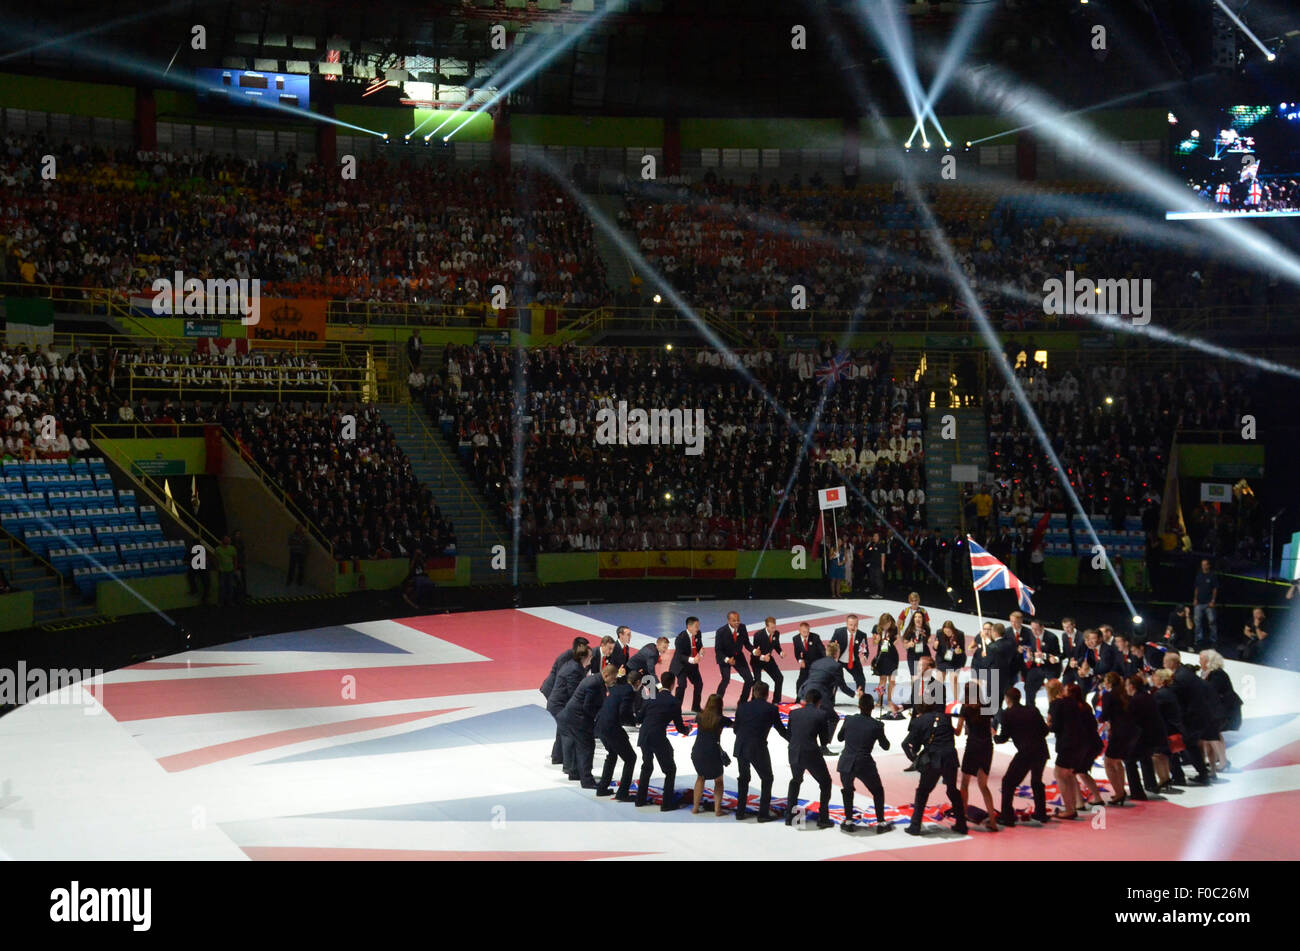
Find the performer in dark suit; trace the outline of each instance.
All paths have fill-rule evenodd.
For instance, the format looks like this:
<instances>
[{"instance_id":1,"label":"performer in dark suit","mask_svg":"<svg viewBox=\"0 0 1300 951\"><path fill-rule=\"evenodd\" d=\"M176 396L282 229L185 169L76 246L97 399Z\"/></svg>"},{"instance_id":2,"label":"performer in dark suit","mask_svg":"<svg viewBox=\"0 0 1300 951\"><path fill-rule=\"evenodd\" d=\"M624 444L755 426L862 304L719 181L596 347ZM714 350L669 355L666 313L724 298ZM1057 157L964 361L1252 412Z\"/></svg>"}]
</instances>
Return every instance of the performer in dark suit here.
<instances>
[{"instance_id":1,"label":"performer in dark suit","mask_svg":"<svg viewBox=\"0 0 1300 951\"><path fill-rule=\"evenodd\" d=\"M1141 802L1154 795L1158 798L1159 783L1154 770L1154 758L1156 754L1168 755L1168 742L1167 733L1155 699L1147 687L1144 675L1138 673L1130 676L1125 682L1125 689L1129 697L1129 709L1138 727L1138 741L1130 757L1124 762L1130 797Z\"/></svg>"},{"instance_id":2,"label":"performer in dark suit","mask_svg":"<svg viewBox=\"0 0 1300 951\"><path fill-rule=\"evenodd\" d=\"M1018 688L1012 687L1005 692L1006 707L1003 713L1000 731L995 739L997 743L1013 742L1016 751L1003 777L1000 820L1005 827L1013 827L1017 821L1013 801L1016 790L1028 773L1034 803L1033 820L1046 823L1049 819L1046 807L1046 797L1043 773L1050 755L1046 740L1048 729L1040 711L1035 707L1021 705L1021 694Z\"/></svg>"},{"instance_id":3,"label":"performer in dark suit","mask_svg":"<svg viewBox=\"0 0 1300 951\"><path fill-rule=\"evenodd\" d=\"M1059 678L1062 670L1061 649L1055 634L1045 629L1041 621L1035 617L1028 628L1024 628L1018 640L1024 663L1025 702L1029 707L1035 707L1037 694L1046 680Z\"/></svg>"},{"instance_id":4,"label":"performer in dark suit","mask_svg":"<svg viewBox=\"0 0 1300 951\"><path fill-rule=\"evenodd\" d=\"M619 801L631 801L630 791L636 760L636 754L622 725L633 720L633 698L637 691L632 685L618 679L617 672L607 668L604 675L608 693L595 719L594 730L606 750L606 757L601 776L597 783L596 796L611 796L610 785L615 767L619 759L623 759L623 771L615 799Z\"/></svg>"},{"instance_id":5,"label":"performer in dark suit","mask_svg":"<svg viewBox=\"0 0 1300 951\"><path fill-rule=\"evenodd\" d=\"M819 783L819 809L817 829L831 828L835 824L828 813L832 784L821 750L829 743L833 731L832 722L820 707L821 695L815 688L805 692L803 706L792 711L789 716L789 760L792 776L787 795L785 822L787 826L792 825L803 775L807 772Z\"/></svg>"},{"instance_id":6,"label":"performer in dark suit","mask_svg":"<svg viewBox=\"0 0 1300 951\"><path fill-rule=\"evenodd\" d=\"M902 745L904 752L918 767L919 779L910 823L905 831L912 835L921 835L924 812L930 792L942 778L954 814L954 831L963 835L968 833L966 817L957 785L958 759L951 720L940 705L925 704L916 712Z\"/></svg>"},{"instance_id":7,"label":"performer in dark suit","mask_svg":"<svg viewBox=\"0 0 1300 951\"><path fill-rule=\"evenodd\" d=\"M660 636L655 643L645 645L632 655L627 663L625 679L634 687L635 693L633 699L633 722L640 723L643 715L643 706L646 698L652 698L658 689L657 666L669 647L669 639L665 636Z\"/></svg>"},{"instance_id":8,"label":"performer in dark suit","mask_svg":"<svg viewBox=\"0 0 1300 951\"><path fill-rule=\"evenodd\" d=\"M633 653L630 643L631 631L627 626L619 626L616 631L616 642L611 654L611 659L616 668L626 667Z\"/></svg>"},{"instance_id":9,"label":"performer in dark suit","mask_svg":"<svg viewBox=\"0 0 1300 951\"><path fill-rule=\"evenodd\" d=\"M773 681L774 703L780 704L783 681L783 675L775 659L783 655L779 632L776 627L775 618L770 616L765 619L764 628L753 635L752 670L756 687L761 682L760 675L765 672Z\"/></svg>"},{"instance_id":10,"label":"performer in dark suit","mask_svg":"<svg viewBox=\"0 0 1300 951\"><path fill-rule=\"evenodd\" d=\"M1119 673L1121 677L1126 679L1134 674L1142 672L1145 668L1145 660L1141 645L1135 645L1128 636L1117 633L1112 642L1117 654L1115 672Z\"/></svg>"},{"instance_id":11,"label":"performer in dark suit","mask_svg":"<svg viewBox=\"0 0 1300 951\"><path fill-rule=\"evenodd\" d=\"M792 643L795 658L799 665L800 670L796 682L796 697L798 697L808 677L808 671L814 661L825 655L824 647L818 635L811 633L809 622L800 622L798 633Z\"/></svg>"},{"instance_id":12,"label":"performer in dark suit","mask_svg":"<svg viewBox=\"0 0 1300 951\"><path fill-rule=\"evenodd\" d=\"M557 751L559 755L559 762L564 765L566 773L571 780L578 780L575 764L566 755L569 751L564 742L565 730L560 721L560 715L582 679L590 660L591 650L586 644L579 644L572 649L572 656L559 667L548 694L547 710L556 720L557 727L556 742L552 752L552 760L555 764Z\"/></svg>"},{"instance_id":13,"label":"performer in dark suit","mask_svg":"<svg viewBox=\"0 0 1300 951\"><path fill-rule=\"evenodd\" d=\"M856 830L853 808L856 780L861 780L872 797L876 816L875 832L879 834L890 830L892 826L884 821L884 792L876 764L871 754L874 744L879 743L882 749L888 750L890 746L883 724L871 716L875 701L872 695L864 693L859 689L859 714L846 717L837 738L845 743L837 764L837 770L840 774L845 818L840 829L851 834Z\"/></svg>"},{"instance_id":14,"label":"performer in dark suit","mask_svg":"<svg viewBox=\"0 0 1300 951\"><path fill-rule=\"evenodd\" d=\"M770 813L770 804L773 781L773 772L767 742L769 731L775 729L782 738L789 741L789 732L782 722L778 708L767 701L768 687L761 681L756 683L751 693L751 700L738 705L734 722L735 742L733 750L739 766L737 820L743 820L747 814L747 800L751 771L757 772L761 780L758 819L760 823L771 821L775 818Z\"/></svg>"},{"instance_id":15,"label":"performer in dark suit","mask_svg":"<svg viewBox=\"0 0 1300 951\"><path fill-rule=\"evenodd\" d=\"M665 775L662 811L671 811L677 808L675 786L676 766L672 747L666 735L667 726L672 722L680 735L686 736L688 731L682 717L680 701L672 695L675 678L669 670L662 677L662 689L653 700L645 703L643 720L638 739L638 745L642 751L642 762L635 802L638 807L648 803L649 784L656 758Z\"/></svg>"},{"instance_id":16,"label":"performer in dark suit","mask_svg":"<svg viewBox=\"0 0 1300 951\"><path fill-rule=\"evenodd\" d=\"M839 660L839 644L833 641L826 645L827 656L817 659L809 669L809 676L804 686L802 699L815 690L821 698L820 703L833 724L839 719L833 710L837 691L852 697L858 696L845 685L843 676L844 666Z\"/></svg>"},{"instance_id":17,"label":"performer in dark suit","mask_svg":"<svg viewBox=\"0 0 1300 951\"><path fill-rule=\"evenodd\" d=\"M866 686L864 667L869 653L870 635L859 627L859 617L855 614L848 614L846 618L846 625L836 629L830 639L840 645L840 657L859 691L864 691Z\"/></svg>"},{"instance_id":18,"label":"performer in dark suit","mask_svg":"<svg viewBox=\"0 0 1300 951\"><path fill-rule=\"evenodd\" d=\"M1086 697L1095 690L1106 673L1116 669L1119 655L1113 646L1102 641L1100 632L1094 629L1084 631L1084 643L1071 663L1076 672L1081 693Z\"/></svg>"},{"instance_id":19,"label":"performer in dark suit","mask_svg":"<svg viewBox=\"0 0 1300 951\"><path fill-rule=\"evenodd\" d=\"M745 654L746 649L753 652L746 627L740 621L738 612L732 611L727 614L727 623L718 629L715 633L714 649L719 668L721 679L716 692L720 698L725 698L725 691L730 681L733 670L741 678L743 686L738 702L748 701L753 682L750 662Z\"/></svg>"},{"instance_id":20,"label":"performer in dark suit","mask_svg":"<svg viewBox=\"0 0 1300 951\"><path fill-rule=\"evenodd\" d=\"M606 685L602 674L588 672L573 692L558 719L565 729L563 752L565 761L573 767L569 778L579 781L583 789L596 789L597 785L592 772L595 748L594 721L602 706L606 695ZM606 667L612 679L616 677L616 668Z\"/></svg>"},{"instance_id":21,"label":"performer in dark suit","mask_svg":"<svg viewBox=\"0 0 1300 951\"><path fill-rule=\"evenodd\" d=\"M1064 617L1062 621L1062 632L1060 636L1061 657L1063 658L1063 667L1061 677L1062 682L1066 685L1077 682L1077 669L1075 665L1069 664L1069 660L1076 659L1083 646L1083 639L1082 634L1077 628L1075 620L1070 617Z\"/></svg>"},{"instance_id":22,"label":"performer in dark suit","mask_svg":"<svg viewBox=\"0 0 1300 951\"><path fill-rule=\"evenodd\" d=\"M585 637L580 636L574 638L571 648L564 652L555 659L548 675L539 689L543 696L549 699L549 695L554 684L558 670L568 661L573 659L573 651L580 645L589 646L589 640Z\"/></svg>"},{"instance_id":23,"label":"performer in dark suit","mask_svg":"<svg viewBox=\"0 0 1300 951\"><path fill-rule=\"evenodd\" d=\"M685 629L677 635L673 658L668 669L674 674L677 683L676 696L679 704L684 700L687 682L691 684L693 691L690 710L699 713L703 684L699 665L703 658L702 636L700 632L700 623L697 617L687 617Z\"/></svg>"},{"instance_id":24,"label":"performer in dark suit","mask_svg":"<svg viewBox=\"0 0 1300 951\"><path fill-rule=\"evenodd\" d=\"M622 665L617 662L614 656L614 651L617 643L613 637L606 635L601 640L598 651L591 669L593 673L602 673L608 666L617 671Z\"/></svg>"},{"instance_id":25,"label":"performer in dark suit","mask_svg":"<svg viewBox=\"0 0 1300 951\"><path fill-rule=\"evenodd\" d=\"M1171 650L1165 654L1164 665L1173 675L1173 687L1182 711L1183 735L1186 755L1197 774L1195 779L1188 782L1193 785L1205 785L1211 782L1201 742L1206 733L1214 728L1214 705L1213 690L1198 675L1194 667L1182 664L1180 653Z\"/></svg>"}]
</instances>

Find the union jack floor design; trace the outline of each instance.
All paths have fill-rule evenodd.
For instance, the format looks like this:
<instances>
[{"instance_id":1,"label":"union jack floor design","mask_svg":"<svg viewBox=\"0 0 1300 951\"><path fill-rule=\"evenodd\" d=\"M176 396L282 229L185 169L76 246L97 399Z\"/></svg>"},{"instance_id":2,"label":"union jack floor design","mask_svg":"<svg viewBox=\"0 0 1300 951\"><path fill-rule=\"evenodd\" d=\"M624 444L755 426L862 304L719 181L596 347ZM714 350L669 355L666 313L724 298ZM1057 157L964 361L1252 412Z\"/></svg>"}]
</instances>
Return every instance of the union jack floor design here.
<instances>
[{"instance_id":1,"label":"union jack floor design","mask_svg":"<svg viewBox=\"0 0 1300 951\"><path fill-rule=\"evenodd\" d=\"M837 831L735 822L736 765L725 771L724 819L713 816L710 788L704 814L634 807L581 789L549 763L554 727L537 689L553 660L579 632L594 640L628 623L636 647L681 629L688 614L701 616L706 648L732 606L752 630L773 614L786 635L805 619L825 638L854 610L868 627L883 610L898 616L901 602L814 599L805 601L677 602L515 609L370 622L269 636L163 658L107 674L101 683L69 686L0 718L0 745L7 767L0 803L0 853L16 859L323 859L643 860L792 858L797 859L1294 859L1300 856L1300 830L1284 818L1300 808L1300 674L1230 662L1227 668L1245 702L1243 729L1227 736L1233 769L1222 782L1161 801L1095 810L1078 822L1023 826L993 834L973 824L967 837L953 833L942 788L931 794L923 837L843 835ZM891 825L909 821L916 780L899 748L907 723L886 722L892 749L877 755ZM781 739L772 736L775 808L782 811L789 775ZM680 794L694 786L689 737L673 736ZM978 628L974 617L930 608L935 628L950 618L967 634ZM1010 750L998 746L990 782L995 802ZM875 822L869 795L857 789L858 821ZM782 665L788 699L798 671L788 648ZM815 784L805 776L801 802L816 816ZM707 654L703 669L706 693L717 687L716 666ZM663 775L656 770L649 789L652 803L661 797ZM843 820L840 790L835 789L830 818ZM741 687L734 677L724 700L732 709ZM1026 786L1018 791L1017 813L1031 808ZM982 796L972 782L968 803L982 809ZM1048 799L1060 802L1048 769ZM757 778L748 803L757 808ZM1100 768L1093 773L1109 798ZM596 773L605 754L597 743Z\"/></svg>"}]
</instances>

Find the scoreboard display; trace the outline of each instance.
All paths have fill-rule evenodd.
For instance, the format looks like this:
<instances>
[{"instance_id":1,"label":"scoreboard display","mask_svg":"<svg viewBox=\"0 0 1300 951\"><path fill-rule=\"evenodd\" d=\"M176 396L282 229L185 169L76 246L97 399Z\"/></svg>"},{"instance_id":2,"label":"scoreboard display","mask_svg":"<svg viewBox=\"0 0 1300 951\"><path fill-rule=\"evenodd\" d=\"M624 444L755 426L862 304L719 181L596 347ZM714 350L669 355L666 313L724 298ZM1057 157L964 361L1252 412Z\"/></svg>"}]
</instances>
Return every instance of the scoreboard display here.
<instances>
[{"instance_id":1,"label":"scoreboard display","mask_svg":"<svg viewBox=\"0 0 1300 951\"><path fill-rule=\"evenodd\" d=\"M234 69L197 68L195 74L199 102L207 105L260 106L283 107L310 110L310 77L305 75Z\"/></svg>"}]
</instances>

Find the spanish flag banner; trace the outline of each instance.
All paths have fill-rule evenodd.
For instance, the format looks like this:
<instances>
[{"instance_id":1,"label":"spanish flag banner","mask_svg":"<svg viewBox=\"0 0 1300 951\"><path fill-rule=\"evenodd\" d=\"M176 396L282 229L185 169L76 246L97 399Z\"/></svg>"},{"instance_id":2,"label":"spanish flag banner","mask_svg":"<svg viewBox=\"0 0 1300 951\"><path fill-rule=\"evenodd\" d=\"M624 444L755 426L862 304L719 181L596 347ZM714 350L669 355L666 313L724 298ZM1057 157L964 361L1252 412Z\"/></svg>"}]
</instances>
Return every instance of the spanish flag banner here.
<instances>
[{"instance_id":1,"label":"spanish flag banner","mask_svg":"<svg viewBox=\"0 0 1300 951\"><path fill-rule=\"evenodd\" d=\"M692 567L690 551L652 551L647 553L651 557L647 566L647 576L660 578L677 577L685 578L691 576Z\"/></svg>"},{"instance_id":2,"label":"spanish flag banner","mask_svg":"<svg viewBox=\"0 0 1300 951\"><path fill-rule=\"evenodd\" d=\"M599 552L599 578L640 578L645 576L651 553L647 552Z\"/></svg>"},{"instance_id":3,"label":"spanish flag banner","mask_svg":"<svg viewBox=\"0 0 1300 951\"><path fill-rule=\"evenodd\" d=\"M692 557L692 578L735 578L737 568L737 551L694 551L690 553Z\"/></svg>"}]
</instances>

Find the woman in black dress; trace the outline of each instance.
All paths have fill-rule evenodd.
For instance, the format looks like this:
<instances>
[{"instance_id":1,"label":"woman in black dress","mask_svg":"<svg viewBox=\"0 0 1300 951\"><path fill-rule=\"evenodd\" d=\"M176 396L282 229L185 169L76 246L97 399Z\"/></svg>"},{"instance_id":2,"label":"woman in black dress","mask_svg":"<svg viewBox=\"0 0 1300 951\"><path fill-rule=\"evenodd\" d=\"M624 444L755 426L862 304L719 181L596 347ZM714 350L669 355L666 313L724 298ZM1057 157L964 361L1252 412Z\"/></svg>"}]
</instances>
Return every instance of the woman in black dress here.
<instances>
[{"instance_id":1,"label":"woman in black dress","mask_svg":"<svg viewBox=\"0 0 1300 951\"><path fill-rule=\"evenodd\" d=\"M902 644L906 649L908 666L911 679L915 682L917 661L922 657L931 656L930 643L932 633L924 612L917 610L912 613L908 621L908 626L901 634Z\"/></svg>"},{"instance_id":2,"label":"woman in black dress","mask_svg":"<svg viewBox=\"0 0 1300 951\"><path fill-rule=\"evenodd\" d=\"M698 814L701 810L705 782L711 780L714 784L714 814L719 817L723 815L723 772L725 761L720 739L722 730L734 726L733 721L722 715L722 697L712 693L707 699L703 710L697 718L697 733L690 757L697 773L692 810L692 814Z\"/></svg>"},{"instance_id":3,"label":"woman in black dress","mask_svg":"<svg viewBox=\"0 0 1300 951\"><path fill-rule=\"evenodd\" d=\"M1078 760L1078 722L1073 712L1073 701L1064 693L1064 684L1054 679L1045 684L1049 703L1046 723L1055 737L1055 779L1063 807L1054 811L1054 817L1061 819L1076 819L1079 806L1079 792L1073 766Z\"/></svg>"},{"instance_id":4,"label":"woman in black dress","mask_svg":"<svg viewBox=\"0 0 1300 951\"><path fill-rule=\"evenodd\" d=\"M882 711L887 707L889 712L882 712L881 720L899 720L903 718L900 707L893 701L895 677L899 662L896 644L898 637L898 629L892 615L887 612L881 615L872 632L872 642L875 646L876 652L872 662L872 671L880 678L875 692L882 694L880 703Z\"/></svg>"},{"instance_id":5,"label":"woman in black dress","mask_svg":"<svg viewBox=\"0 0 1300 951\"><path fill-rule=\"evenodd\" d=\"M952 620L944 622L937 637L936 654L936 665L941 674L948 682L950 688L949 695L955 700L959 696L958 681L960 674L966 663L966 636L956 628Z\"/></svg>"},{"instance_id":6,"label":"woman in black dress","mask_svg":"<svg viewBox=\"0 0 1300 951\"><path fill-rule=\"evenodd\" d=\"M1094 763L1104 750L1094 710L1085 702L1080 685L1076 683L1065 686L1065 694L1073 701L1073 714L1076 719L1077 735L1076 760L1072 767L1079 785L1088 793L1086 806L1104 806L1099 788L1091 774Z\"/></svg>"},{"instance_id":7,"label":"woman in black dress","mask_svg":"<svg viewBox=\"0 0 1300 951\"><path fill-rule=\"evenodd\" d=\"M964 811L968 801L968 789L971 777L975 777L985 803L987 815L985 824L989 831L998 831L993 800L988 784L988 775L991 768L993 755L993 718L980 704L979 683L971 682L967 684L966 700L961 708L955 734L960 735L965 732L967 740L960 767L961 771L960 792Z\"/></svg>"},{"instance_id":8,"label":"woman in black dress","mask_svg":"<svg viewBox=\"0 0 1300 951\"><path fill-rule=\"evenodd\" d=\"M1223 731L1235 731L1240 729L1242 701L1233 688L1229 675L1223 668L1224 659L1216 650L1205 650L1199 656L1201 677L1212 687L1216 702L1215 706L1216 720L1215 729L1206 739L1206 760L1213 772L1226 770L1230 765L1226 758L1226 743L1222 735Z\"/></svg>"},{"instance_id":9,"label":"woman in black dress","mask_svg":"<svg viewBox=\"0 0 1300 951\"><path fill-rule=\"evenodd\" d=\"M1122 806L1128 798L1125 782L1125 763L1132 758L1140 737L1139 727L1130 707L1130 698L1125 687L1124 678L1114 670L1105 675L1100 705L1100 721L1108 724L1108 735L1105 746L1104 768L1114 793L1110 805Z\"/></svg>"}]
</instances>

